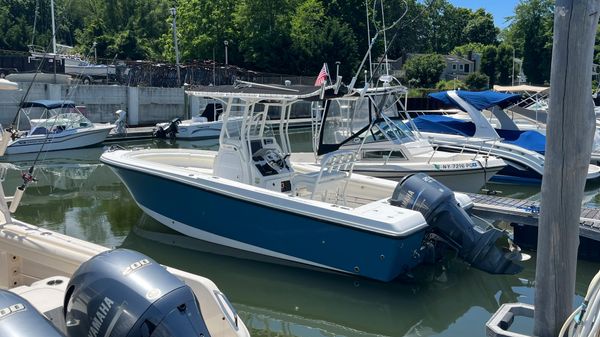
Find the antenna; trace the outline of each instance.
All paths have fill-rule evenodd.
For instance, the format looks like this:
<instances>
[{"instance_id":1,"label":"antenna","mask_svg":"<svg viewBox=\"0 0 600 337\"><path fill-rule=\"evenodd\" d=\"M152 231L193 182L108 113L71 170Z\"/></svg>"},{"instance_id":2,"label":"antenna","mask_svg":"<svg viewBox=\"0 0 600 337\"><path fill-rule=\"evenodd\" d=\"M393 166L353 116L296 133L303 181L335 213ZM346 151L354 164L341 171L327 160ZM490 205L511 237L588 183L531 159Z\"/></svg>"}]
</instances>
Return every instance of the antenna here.
<instances>
[{"instance_id":1,"label":"antenna","mask_svg":"<svg viewBox=\"0 0 600 337\"><path fill-rule=\"evenodd\" d=\"M368 4L368 0L365 0L366 21L367 27L367 32L368 38L367 43L369 47L371 40L370 26L369 19ZM370 75L372 78L372 58L370 50L370 48L368 52L369 58L369 67Z\"/></svg>"},{"instance_id":2,"label":"antenna","mask_svg":"<svg viewBox=\"0 0 600 337\"><path fill-rule=\"evenodd\" d=\"M378 30L373 38L370 42L369 47L358 68L355 75L352 79L348 88L348 92L351 92L353 90L357 80L360 75L362 69L368 57L369 57L375 42L380 33L384 33L389 30L395 27L403 18L407 14L408 10L408 4L406 9L402 15L395 21L393 23L391 26L382 28L381 30Z\"/></svg>"},{"instance_id":3,"label":"antenna","mask_svg":"<svg viewBox=\"0 0 600 337\"><path fill-rule=\"evenodd\" d=\"M386 68L386 75L390 76L389 75L389 66L387 52L387 40L385 26L385 20L384 9L383 0L381 0L380 3L382 19L383 30L384 46L384 53Z\"/></svg>"}]
</instances>

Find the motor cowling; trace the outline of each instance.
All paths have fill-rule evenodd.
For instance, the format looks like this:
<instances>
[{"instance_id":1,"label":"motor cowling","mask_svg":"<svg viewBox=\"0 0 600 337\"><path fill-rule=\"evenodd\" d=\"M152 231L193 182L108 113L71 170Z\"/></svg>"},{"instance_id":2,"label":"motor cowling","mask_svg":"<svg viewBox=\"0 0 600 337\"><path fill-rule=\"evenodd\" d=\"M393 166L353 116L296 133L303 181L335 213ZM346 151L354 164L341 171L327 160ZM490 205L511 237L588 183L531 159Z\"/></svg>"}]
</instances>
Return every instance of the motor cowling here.
<instances>
[{"instance_id":1,"label":"motor cowling","mask_svg":"<svg viewBox=\"0 0 600 337\"><path fill-rule=\"evenodd\" d=\"M483 229L475 225L472 219L460 206L451 190L433 178L423 173L419 173L405 177L397 186L390 200L392 205L419 211L424 217L435 233L445 240L448 244L457 249L458 255L468 263L479 269L496 274L515 274L522 270L521 266L514 262L520 261L518 254L508 251L504 252L495 245L501 238L508 238L507 232L494 228Z\"/></svg>"},{"instance_id":2,"label":"motor cowling","mask_svg":"<svg viewBox=\"0 0 600 337\"><path fill-rule=\"evenodd\" d=\"M25 299L18 295L6 290L0 290L0 336L5 337L41 336L46 337L64 337L64 334L59 330L39 312Z\"/></svg>"},{"instance_id":3,"label":"motor cowling","mask_svg":"<svg viewBox=\"0 0 600 337\"><path fill-rule=\"evenodd\" d=\"M209 333L203 318L196 298L191 288L170 273L162 266L150 258L140 253L125 249L118 249L97 255L80 266L69 282L65 299L65 317L67 336L72 337L86 336L91 337L105 336L110 337L199 336L210 337Z\"/></svg>"},{"instance_id":4,"label":"motor cowling","mask_svg":"<svg viewBox=\"0 0 600 337\"><path fill-rule=\"evenodd\" d=\"M158 138L166 139L167 137L172 139L176 138L176 136L178 132L178 126L181 122L181 118L174 118L174 119L170 121L168 125L166 127L158 126L154 131L154 136Z\"/></svg>"}]
</instances>

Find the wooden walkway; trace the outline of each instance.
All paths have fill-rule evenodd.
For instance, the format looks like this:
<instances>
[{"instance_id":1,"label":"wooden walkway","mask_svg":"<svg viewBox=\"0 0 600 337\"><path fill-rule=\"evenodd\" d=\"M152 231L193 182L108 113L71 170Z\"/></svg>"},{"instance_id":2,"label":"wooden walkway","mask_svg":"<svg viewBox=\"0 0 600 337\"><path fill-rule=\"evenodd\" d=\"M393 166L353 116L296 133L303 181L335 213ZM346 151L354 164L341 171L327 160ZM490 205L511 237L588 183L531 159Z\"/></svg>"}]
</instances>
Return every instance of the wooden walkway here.
<instances>
[{"instance_id":1,"label":"wooden walkway","mask_svg":"<svg viewBox=\"0 0 600 337\"><path fill-rule=\"evenodd\" d=\"M509 198L490 195L484 195L471 193L466 193L474 202L473 213L489 219L500 220L537 227L540 207L540 203L536 201ZM588 238L595 241L600 241L600 209L583 207L581 210L580 227L580 236Z\"/></svg>"}]
</instances>

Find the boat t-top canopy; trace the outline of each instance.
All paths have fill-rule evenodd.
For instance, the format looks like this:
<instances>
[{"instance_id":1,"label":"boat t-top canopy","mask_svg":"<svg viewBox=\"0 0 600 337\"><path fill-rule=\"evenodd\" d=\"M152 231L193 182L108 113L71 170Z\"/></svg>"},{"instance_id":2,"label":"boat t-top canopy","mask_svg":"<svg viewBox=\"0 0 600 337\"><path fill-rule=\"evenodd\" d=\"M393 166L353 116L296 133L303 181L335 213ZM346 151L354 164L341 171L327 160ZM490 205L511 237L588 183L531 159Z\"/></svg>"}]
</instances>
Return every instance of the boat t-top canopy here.
<instances>
[{"instance_id":1,"label":"boat t-top canopy","mask_svg":"<svg viewBox=\"0 0 600 337\"><path fill-rule=\"evenodd\" d=\"M21 108L26 108L37 107L49 109L64 108L74 108L76 104L72 101L66 100L37 100L33 101L24 102L21 104Z\"/></svg>"},{"instance_id":2,"label":"boat t-top canopy","mask_svg":"<svg viewBox=\"0 0 600 337\"><path fill-rule=\"evenodd\" d=\"M476 92L460 90L454 91L446 91L428 94L430 97L439 101L447 105L457 107L464 111L466 111L464 107L452 97L451 93L455 93L460 98L475 108L479 110L487 109L496 106L504 107L510 103L514 103L520 100L521 96L517 94L511 94L492 91L486 91Z\"/></svg>"},{"instance_id":3,"label":"boat t-top canopy","mask_svg":"<svg viewBox=\"0 0 600 337\"><path fill-rule=\"evenodd\" d=\"M502 92L515 93L538 93L549 90L549 87L539 86L524 85L510 86L506 86L494 85L493 88L494 91Z\"/></svg>"},{"instance_id":4,"label":"boat t-top canopy","mask_svg":"<svg viewBox=\"0 0 600 337\"><path fill-rule=\"evenodd\" d=\"M243 81L236 81L235 85L217 86L207 86L191 87L186 90L186 93L193 96L204 97L219 98L223 99L232 97L246 101L265 100L288 101L295 101L300 100L313 101L323 99L325 93L329 95L333 94L334 86L329 86L324 88L320 87L305 85L287 85L262 84Z\"/></svg>"}]
</instances>

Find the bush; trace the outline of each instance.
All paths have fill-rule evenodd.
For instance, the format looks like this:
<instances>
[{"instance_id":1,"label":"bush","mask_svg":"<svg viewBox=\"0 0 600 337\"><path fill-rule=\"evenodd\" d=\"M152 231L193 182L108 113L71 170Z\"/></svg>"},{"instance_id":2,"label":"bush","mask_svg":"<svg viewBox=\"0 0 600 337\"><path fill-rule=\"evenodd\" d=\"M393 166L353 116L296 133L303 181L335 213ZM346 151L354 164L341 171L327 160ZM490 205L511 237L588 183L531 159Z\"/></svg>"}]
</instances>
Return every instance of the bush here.
<instances>
[{"instance_id":1,"label":"bush","mask_svg":"<svg viewBox=\"0 0 600 337\"><path fill-rule=\"evenodd\" d=\"M434 86L439 80L441 74L446 66L446 64L442 56L437 54L426 54L424 55L419 55L409 58L404 66L405 73L406 78L413 80L414 78L416 85L429 88Z\"/></svg>"},{"instance_id":2,"label":"bush","mask_svg":"<svg viewBox=\"0 0 600 337\"><path fill-rule=\"evenodd\" d=\"M439 90L448 90L465 89L466 87L465 83L457 79L452 79L454 80L442 80L437 83L435 87Z\"/></svg>"},{"instance_id":3,"label":"bush","mask_svg":"<svg viewBox=\"0 0 600 337\"><path fill-rule=\"evenodd\" d=\"M471 90L477 91L484 90L488 89L489 82L489 78L487 75L477 72L469 74L465 80L465 83L468 89Z\"/></svg>"}]
</instances>

